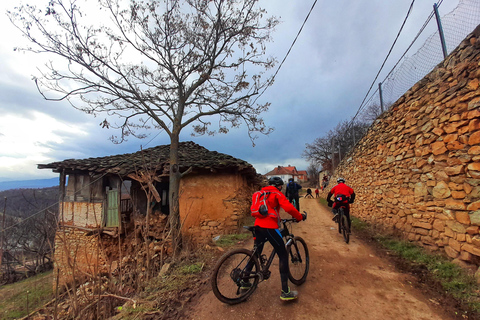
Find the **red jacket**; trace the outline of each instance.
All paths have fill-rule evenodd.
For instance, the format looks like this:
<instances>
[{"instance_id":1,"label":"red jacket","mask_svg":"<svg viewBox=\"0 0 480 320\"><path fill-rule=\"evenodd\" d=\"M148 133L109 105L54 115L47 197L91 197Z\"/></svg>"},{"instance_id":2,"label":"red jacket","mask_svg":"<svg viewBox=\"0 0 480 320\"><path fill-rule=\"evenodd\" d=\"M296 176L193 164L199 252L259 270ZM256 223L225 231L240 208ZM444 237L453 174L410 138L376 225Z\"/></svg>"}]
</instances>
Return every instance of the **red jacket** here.
<instances>
[{"instance_id":1,"label":"red jacket","mask_svg":"<svg viewBox=\"0 0 480 320\"><path fill-rule=\"evenodd\" d=\"M330 200L330 196L334 195L334 199L337 195L341 194L351 198L352 198L352 203L355 197L355 194L353 189L344 183L339 183L331 189L327 196L327 200ZM337 203L333 203L333 208L335 208ZM349 207L348 203L346 207Z\"/></svg>"},{"instance_id":2,"label":"red jacket","mask_svg":"<svg viewBox=\"0 0 480 320\"><path fill-rule=\"evenodd\" d=\"M268 196L266 201L268 209L268 215L265 217L255 219L255 225L263 228L272 229L278 229L280 222L280 216L279 211L281 207L288 213L300 222L303 218L301 214L288 200L282 192L278 190L276 186L268 186L261 189L263 191L267 192L271 192Z\"/></svg>"}]
</instances>

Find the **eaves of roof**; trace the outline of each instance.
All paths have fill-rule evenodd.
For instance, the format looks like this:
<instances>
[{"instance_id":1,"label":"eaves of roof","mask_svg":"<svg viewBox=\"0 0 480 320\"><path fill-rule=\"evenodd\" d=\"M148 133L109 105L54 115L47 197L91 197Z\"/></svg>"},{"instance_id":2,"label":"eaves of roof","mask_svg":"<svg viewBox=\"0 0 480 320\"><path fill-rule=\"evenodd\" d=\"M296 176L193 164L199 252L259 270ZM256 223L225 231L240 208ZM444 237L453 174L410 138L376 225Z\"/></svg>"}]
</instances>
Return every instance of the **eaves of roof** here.
<instances>
[{"instance_id":1,"label":"eaves of roof","mask_svg":"<svg viewBox=\"0 0 480 320\"><path fill-rule=\"evenodd\" d=\"M168 173L169 167L169 159L170 145L161 145L133 153L85 159L69 159L57 162L53 162L48 164L37 164L38 169L51 169L55 172L64 172L67 174L78 172L97 174L109 173L123 176L147 169ZM191 141L179 143L179 168L182 172L190 168L196 171L231 171L229 170L241 171L245 174L255 176L257 172L252 165L243 160L232 157L232 156L209 150Z\"/></svg>"}]
</instances>

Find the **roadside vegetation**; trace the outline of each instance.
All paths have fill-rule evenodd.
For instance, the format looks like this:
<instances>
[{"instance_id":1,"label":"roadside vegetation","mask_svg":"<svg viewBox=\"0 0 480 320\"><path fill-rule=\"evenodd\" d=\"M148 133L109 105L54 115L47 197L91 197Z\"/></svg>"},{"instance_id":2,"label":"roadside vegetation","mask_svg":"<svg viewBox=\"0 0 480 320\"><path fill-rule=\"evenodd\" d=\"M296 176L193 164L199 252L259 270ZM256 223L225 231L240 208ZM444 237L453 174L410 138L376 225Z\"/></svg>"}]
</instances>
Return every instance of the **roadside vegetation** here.
<instances>
[{"instance_id":1,"label":"roadside vegetation","mask_svg":"<svg viewBox=\"0 0 480 320\"><path fill-rule=\"evenodd\" d=\"M0 319L16 319L24 317L33 311L44 305L53 299L53 272L51 271L17 282L0 287Z\"/></svg>"}]
</instances>

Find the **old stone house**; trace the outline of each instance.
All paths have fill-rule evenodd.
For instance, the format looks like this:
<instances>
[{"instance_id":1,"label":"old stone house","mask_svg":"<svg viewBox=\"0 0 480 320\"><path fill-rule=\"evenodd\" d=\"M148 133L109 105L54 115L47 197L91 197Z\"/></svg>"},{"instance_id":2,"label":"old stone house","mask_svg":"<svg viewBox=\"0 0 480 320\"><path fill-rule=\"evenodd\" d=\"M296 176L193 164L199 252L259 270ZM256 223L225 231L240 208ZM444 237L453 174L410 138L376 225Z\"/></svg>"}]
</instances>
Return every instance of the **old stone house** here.
<instances>
[{"instance_id":1,"label":"old stone house","mask_svg":"<svg viewBox=\"0 0 480 320\"><path fill-rule=\"evenodd\" d=\"M165 228L169 209L168 197L169 179L169 145L162 145L134 153L78 160L73 159L38 165L38 169L50 169L60 174L60 202L59 226L55 242L55 266L61 276L60 283L68 283L75 274L90 276L99 270L112 272L123 264L128 264L128 254L138 254L139 248L134 248L139 239L148 239L152 254L168 253L168 233ZM229 233L236 230L240 220L248 214L251 198L257 179L257 173L251 164L228 155L209 150L193 142L181 142L179 148L180 172L190 171L181 179L179 200L182 232L196 244L211 241L213 236Z\"/></svg>"}]
</instances>

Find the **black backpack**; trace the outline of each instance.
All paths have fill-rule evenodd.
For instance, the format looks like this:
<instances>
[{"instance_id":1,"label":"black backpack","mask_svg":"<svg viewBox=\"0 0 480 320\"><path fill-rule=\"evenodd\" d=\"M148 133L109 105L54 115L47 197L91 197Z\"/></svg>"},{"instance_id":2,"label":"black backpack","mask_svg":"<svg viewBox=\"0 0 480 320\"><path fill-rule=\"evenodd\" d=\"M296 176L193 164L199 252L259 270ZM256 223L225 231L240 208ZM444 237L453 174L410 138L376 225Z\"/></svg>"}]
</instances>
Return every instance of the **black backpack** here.
<instances>
[{"instance_id":1,"label":"black backpack","mask_svg":"<svg viewBox=\"0 0 480 320\"><path fill-rule=\"evenodd\" d=\"M298 194L297 184L293 182L289 182L287 186L288 191L288 195L290 196L293 196Z\"/></svg>"}]
</instances>

